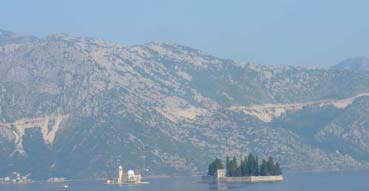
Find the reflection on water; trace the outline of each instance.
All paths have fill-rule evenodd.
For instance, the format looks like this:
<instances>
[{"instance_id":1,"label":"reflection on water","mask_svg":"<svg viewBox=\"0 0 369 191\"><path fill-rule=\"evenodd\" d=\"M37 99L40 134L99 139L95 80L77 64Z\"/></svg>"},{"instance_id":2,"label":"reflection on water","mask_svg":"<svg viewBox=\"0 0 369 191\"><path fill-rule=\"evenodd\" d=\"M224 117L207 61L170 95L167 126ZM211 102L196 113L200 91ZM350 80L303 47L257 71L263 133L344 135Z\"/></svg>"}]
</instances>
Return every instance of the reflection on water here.
<instances>
[{"instance_id":1,"label":"reflection on water","mask_svg":"<svg viewBox=\"0 0 369 191\"><path fill-rule=\"evenodd\" d=\"M69 182L69 188L65 189L62 183L38 183L27 185L0 185L0 191L190 191L214 191L218 190L227 191L280 191L320 191L318 190L327 191L331 190L340 191L346 191L350 190L357 191L369 191L369 171L363 171L359 172L337 172L315 173L289 173L285 174L285 181L272 183L257 183L253 184L243 183L234 183L230 184L224 183L214 184L200 183L200 177L185 177L163 178L146 178L145 181L149 181L151 184L143 185L126 185L122 186L110 185L106 185L102 182L89 182L83 181L77 182Z\"/></svg>"}]
</instances>

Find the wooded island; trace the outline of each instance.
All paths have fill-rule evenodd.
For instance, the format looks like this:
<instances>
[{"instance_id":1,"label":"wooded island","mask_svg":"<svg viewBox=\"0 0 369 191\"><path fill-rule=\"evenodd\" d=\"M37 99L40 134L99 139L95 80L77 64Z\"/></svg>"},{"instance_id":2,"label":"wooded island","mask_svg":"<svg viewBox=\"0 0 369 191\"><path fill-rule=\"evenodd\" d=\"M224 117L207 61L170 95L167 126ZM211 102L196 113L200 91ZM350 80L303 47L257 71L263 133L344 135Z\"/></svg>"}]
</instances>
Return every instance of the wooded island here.
<instances>
[{"instance_id":1,"label":"wooded island","mask_svg":"<svg viewBox=\"0 0 369 191\"><path fill-rule=\"evenodd\" d=\"M249 154L248 156L241 159L240 164L234 156L231 161L227 155L226 160L226 167L225 172L227 177L236 177L257 176L277 176L282 174L280 166L278 162L275 163L272 157L269 157L267 160L263 159L260 164L258 156L254 156L253 154ZM222 160L217 157L213 162L209 164L208 171L208 176L215 176L218 169L225 169Z\"/></svg>"}]
</instances>

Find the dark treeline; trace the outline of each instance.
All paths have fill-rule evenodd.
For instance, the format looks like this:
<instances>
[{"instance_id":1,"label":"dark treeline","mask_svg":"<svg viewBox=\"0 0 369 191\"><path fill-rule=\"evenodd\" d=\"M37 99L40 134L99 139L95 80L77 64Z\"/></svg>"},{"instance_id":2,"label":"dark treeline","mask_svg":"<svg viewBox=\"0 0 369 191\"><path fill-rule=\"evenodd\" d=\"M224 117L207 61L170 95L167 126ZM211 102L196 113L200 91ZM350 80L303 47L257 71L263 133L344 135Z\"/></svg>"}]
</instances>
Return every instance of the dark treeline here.
<instances>
[{"instance_id":1,"label":"dark treeline","mask_svg":"<svg viewBox=\"0 0 369 191\"><path fill-rule=\"evenodd\" d=\"M227 155L226 162L226 176L232 177L247 176L266 176L281 175L282 173L280 166L278 162L276 163L274 162L272 157L269 157L268 160L262 160L260 165L258 156L255 156L251 154L250 154L242 160L242 157L240 163L238 163L237 158L233 157L231 161ZM209 165L208 174L209 175L215 175L217 169L225 169L221 160L217 158Z\"/></svg>"},{"instance_id":2,"label":"dark treeline","mask_svg":"<svg viewBox=\"0 0 369 191\"><path fill-rule=\"evenodd\" d=\"M224 169L224 167L222 161L220 159L216 158L213 162L209 164L208 173L208 175L212 175L212 176L216 174L216 170L219 169Z\"/></svg>"}]
</instances>

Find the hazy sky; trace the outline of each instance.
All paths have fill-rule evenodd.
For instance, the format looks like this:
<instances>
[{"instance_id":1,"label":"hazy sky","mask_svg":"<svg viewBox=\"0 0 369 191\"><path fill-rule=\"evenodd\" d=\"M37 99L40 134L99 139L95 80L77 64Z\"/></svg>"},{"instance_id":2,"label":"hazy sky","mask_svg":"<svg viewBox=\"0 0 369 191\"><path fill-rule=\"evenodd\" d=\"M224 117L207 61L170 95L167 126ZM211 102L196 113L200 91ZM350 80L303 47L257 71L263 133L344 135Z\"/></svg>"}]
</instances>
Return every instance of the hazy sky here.
<instances>
[{"instance_id":1,"label":"hazy sky","mask_svg":"<svg viewBox=\"0 0 369 191\"><path fill-rule=\"evenodd\" d=\"M174 42L201 49L218 57L230 58L244 62L250 62L262 64L284 64L325 66L334 64L348 57L369 56L369 0L256 0L252 1L244 0L184 0L180 1L170 0L133 0L129 1L119 0L22 0L1 0L0 9L0 28L14 32L39 36L62 32L74 35L91 36L125 44L139 44L154 41Z\"/></svg>"}]
</instances>

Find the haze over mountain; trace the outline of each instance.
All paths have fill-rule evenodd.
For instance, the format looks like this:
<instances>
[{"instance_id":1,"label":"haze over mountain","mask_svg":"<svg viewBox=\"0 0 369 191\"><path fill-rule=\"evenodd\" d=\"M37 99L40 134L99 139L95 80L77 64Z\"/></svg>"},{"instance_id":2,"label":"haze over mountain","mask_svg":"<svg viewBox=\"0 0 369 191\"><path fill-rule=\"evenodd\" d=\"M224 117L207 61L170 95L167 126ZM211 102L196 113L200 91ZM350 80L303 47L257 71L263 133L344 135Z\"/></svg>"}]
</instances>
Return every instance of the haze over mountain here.
<instances>
[{"instance_id":1,"label":"haze over mountain","mask_svg":"<svg viewBox=\"0 0 369 191\"><path fill-rule=\"evenodd\" d=\"M217 156L246 154L252 152L263 158L273 154L284 168L292 170L331 170L369 167L369 75L348 70L337 70L315 69L292 66L267 66L247 64L241 65L231 60L219 58L189 47L167 43L150 43L133 46L126 46L97 39L71 36L66 34L56 34L41 38L18 35L10 32L0 31L0 176L13 171L31 174L33 178L60 177L98 177L111 176L120 163L128 168L139 169L145 174L189 174L204 173L210 160Z\"/></svg>"},{"instance_id":2,"label":"haze over mountain","mask_svg":"<svg viewBox=\"0 0 369 191\"><path fill-rule=\"evenodd\" d=\"M350 58L343 61L338 64L331 67L332 69L341 70L349 70L356 71L369 72L369 59L365 57L358 57L354 58Z\"/></svg>"}]
</instances>

